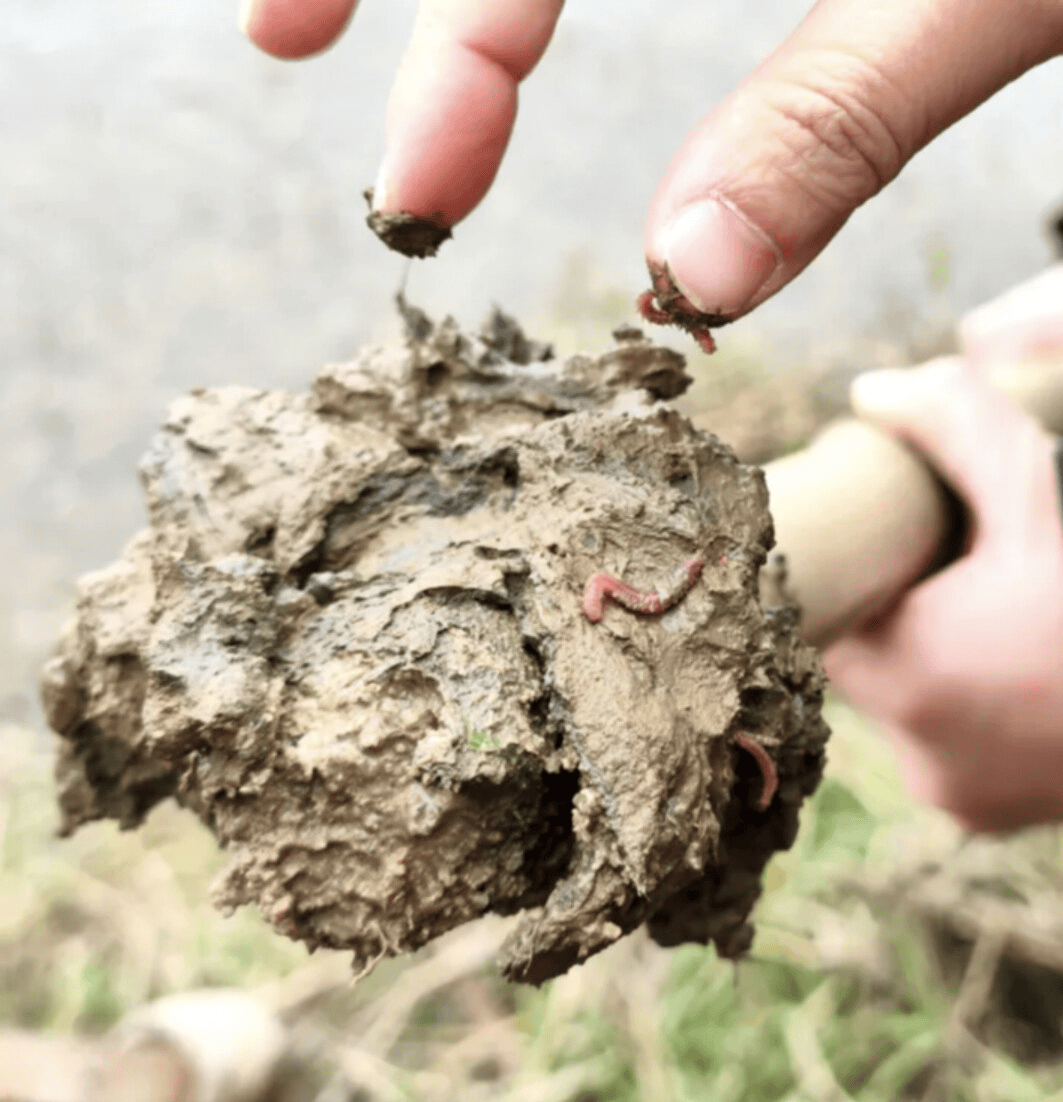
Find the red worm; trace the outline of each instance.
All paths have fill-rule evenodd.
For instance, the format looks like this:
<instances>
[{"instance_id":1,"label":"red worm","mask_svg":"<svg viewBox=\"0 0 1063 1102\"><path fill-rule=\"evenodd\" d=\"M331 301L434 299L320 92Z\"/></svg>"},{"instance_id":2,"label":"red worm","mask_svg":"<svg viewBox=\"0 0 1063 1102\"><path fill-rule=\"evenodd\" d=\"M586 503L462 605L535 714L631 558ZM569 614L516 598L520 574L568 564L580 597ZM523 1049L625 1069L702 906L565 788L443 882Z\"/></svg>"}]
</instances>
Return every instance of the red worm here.
<instances>
[{"instance_id":1,"label":"red worm","mask_svg":"<svg viewBox=\"0 0 1063 1102\"><path fill-rule=\"evenodd\" d=\"M778 777L775 765L765 748L759 743L744 733L740 733L735 736L735 743L751 754L759 766L763 780L763 788L757 806L760 811L766 810L773 798L778 786Z\"/></svg>"},{"instance_id":2,"label":"red worm","mask_svg":"<svg viewBox=\"0 0 1063 1102\"><path fill-rule=\"evenodd\" d=\"M652 289L639 295L636 301L636 307L643 318L653 324L678 326L688 331L707 354L712 354L717 348L709 328L725 324L729 318L700 312L679 292L666 268L662 266L650 265Z\"/></svg>"},{"instance_id":3,"label":"red worm","mask_svg":"<svg viewBox=\"0 0 1063 1102\"><path fill-rule=\"evenodd\" d=\"M700 331L694 331L692 335L699 347L707 354L712 355L716 350L716 343L711 333L705 329Z\"/></svg>"},{"instance_id":4,"label":"red worm","mask_svg":"<svg viewBox=\"0 0 1063 1102\"><path fill-rule=\"evenodd\" d=\"M636 306L641 316L652 324L661 325L670 325L672 320L669 314L657 307L655 299L655 292L650 289L641 293L636 300Z\"/></svg>"},{"instance_id":5,"label":"red worm","mask_svg":"<svg viewBox=\"0 0 1063 1102\"><path fill-rule=\"evenodd\" d=\"M671 586L663 592L638 590L612 575L605 573L596 573L587 582L582 603L582 611L589 622L596 623L603 618L605 597L610 597L617 603L630 611L645 614L659 614L673 607L686 595L699 579L704 566L704 559L694 557L686 560L678 570Z\"/></svg>"}]
</instances>

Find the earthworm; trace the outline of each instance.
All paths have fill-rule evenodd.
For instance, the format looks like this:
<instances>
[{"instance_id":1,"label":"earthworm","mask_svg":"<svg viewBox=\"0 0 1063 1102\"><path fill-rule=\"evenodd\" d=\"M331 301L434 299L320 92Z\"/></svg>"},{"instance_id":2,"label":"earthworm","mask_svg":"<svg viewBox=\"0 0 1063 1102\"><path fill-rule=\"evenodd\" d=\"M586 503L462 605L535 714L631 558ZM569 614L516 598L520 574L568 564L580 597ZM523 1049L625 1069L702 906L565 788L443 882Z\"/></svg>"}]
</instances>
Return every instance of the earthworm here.
<instances>
[{"instance_id":1,"label":"earthworm","mask_svg":"<svg viewBox=\"0 0 1063 1102\"><path fill-rule=\"evenodd\" d=\"M636 306L641 316L652 324L663 325L671 325L671 316L656 306L654 291L648 290L641 293L636 300Z\"/></svg>"},{"instance_id":2,"label":"earthworm","mask_svg":"<svg viewBox=\"0 0 1063 1102\"><path fill-rule=\"evenodd\" d=\"M653 289L641 293L636 300L636 307L643 318L653 324L664 325L674 325L687 330L706 354L712 354L716 348L710 329L724 324L733 319L700 311L679 291L667 269L663 265L648 264Z\"/></svg>"},{"instance_id":3,"label":"earthworm","mask_svg":"<svg viewBox=\"0 0 1063 1102\"><path fill-rule=\"evenodd\" d=\"M610 597L629 611L646 614L658 614L671 608L681 600L698 581L705 564L703 559L693 557L687 559L676 572L671 586L663 592L638 590L612 575L602 572L592 575L586 585L581 609L589 622L596 623L603 618L605 597ZM762 791L756 807L761 811L766 810L771 803L778 786L778 776L774 762L764 747L744 732L739 732L734 740L737 745L751 754L759 767L763 781Z\"/></svg>"},{"instance_id":4,"label":"earthworm","mask_svg":"<svg viewBox=\"0 0 1063 1102\"><path fill-rule=\"evenodd\" d=\"M763 811L770 805L778 786L778 776L774 762L763 746L748 735L741 732L735 736L735 743L753 756L759 766L763 780L763 786L761 795L757 804L758 810Z\"/></svg>"},{"instance_id":5,"label":"earthworm","mask_svg":"<svg viewBox=\"0 0 1063 1102\"><path fill-rule=\"evenodd\" d=\"M663 592L638 590L612 575L605 573L596 573L587 582L582 603L582 610L587 620L593 623L599 622L604 614L604 601L607 596L631 612L646 614L658 614L668 610L678 603L697 582L705 564L703 559L694 557L686 560L676 572L671 585Z\"/></svg>"}]
</instances>

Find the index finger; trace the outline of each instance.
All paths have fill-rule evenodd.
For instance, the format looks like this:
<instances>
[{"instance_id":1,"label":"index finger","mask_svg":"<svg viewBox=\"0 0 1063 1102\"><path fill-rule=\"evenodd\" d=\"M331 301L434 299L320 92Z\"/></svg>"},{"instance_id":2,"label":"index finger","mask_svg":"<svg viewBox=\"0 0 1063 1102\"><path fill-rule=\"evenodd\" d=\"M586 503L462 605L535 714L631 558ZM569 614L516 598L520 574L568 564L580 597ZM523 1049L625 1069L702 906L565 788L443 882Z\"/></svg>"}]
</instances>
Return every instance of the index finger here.
<instances>
[{"instance_id":1,"label":"index finger","mask_svg":"<svg viewBox=\"0 0 1063 1102\"><path fill-rule=\"evenodd\" d=\"M461 220L478 204L494 180L516 119L518 83L532 70L548 46L564 0L423 0L409 46L402 60L388 105L386 154L375 188L374 205L378 210L410 213L449 226Z\"/></svg>"},{"instance_id":2,"label":"index finger","mask_svg":"<svg viewBox=\"0 0 1063 1102\"><path fill-rule=\"evenodd\" d=\"M349 21L359 0L241 0L239 19L241 29L261 50L279 58L289 60L306 57L324 50L338 38Z\"/></svg>"},{"instance_id":3,"label":"index finger","mask_svg":"<svg viewBox=\"0 0 1063 1102\"><path fill-rule=\"evenodd\" d=\"M410 44L403 56L388 105L386 155L374 189L374 207L382 211L411 213L449 226L461 220L475 207L491 185L506 148L516 116L518 83L533 69L548 45L564 0L422 0ZM298 58L323 50L341 34L356 6L358 0L242 0L241 26L257 46L279 58Z\"/></svg>"}]
</instances>

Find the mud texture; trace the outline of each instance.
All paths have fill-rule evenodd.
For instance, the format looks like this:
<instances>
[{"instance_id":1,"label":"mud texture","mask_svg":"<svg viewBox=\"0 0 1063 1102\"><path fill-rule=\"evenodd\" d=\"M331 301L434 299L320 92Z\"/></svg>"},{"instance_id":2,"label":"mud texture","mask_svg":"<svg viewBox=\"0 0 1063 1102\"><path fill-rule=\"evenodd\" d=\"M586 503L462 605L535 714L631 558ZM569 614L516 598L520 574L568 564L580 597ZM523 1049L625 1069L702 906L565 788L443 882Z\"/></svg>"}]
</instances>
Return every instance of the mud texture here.
<instances>
[{"instance_id":1,"label":"mud texture","mask_svg":"<svg viewBox=\"0 0 1063 1102\"><path fill-rule=\"evenodd\" d=\"M374 210L372 205L374 188L367 188L363 194L369 207L369 212L366 217L366 224L390 249L408 257L419 258L435 257L441 244L452 237L451 229L432 220L407 213L385 213Z\"/></svg>"},{"instance_id":2,"label":"mud texture","mask_svg":"<svg viewBox=\"0 0 1063 1102\"><path fill-rule=\"evenodd\" d=\"M711 940L729 958L746 951L764 862L794 840L800 804L819 782L827 730L819 714L823 681L816 653L797 639L794 609L761 607L757 577L773 539L763 475L661 402L688 386L682 357L624 328L608 353L557 360L498 312L475 338L405 305L406 347L369 348L353 362L325 368L306 396L231 387L197 391L177 401L141 467L151 521L115 565L80 580L76 612L43 676L43 699L61 745L58 768L65 831L104 816L133 828L156 802L171 795L206 822L232 858L215 889L222 907L256 904L281 932L310 944L352 949L356 968L413 948L485 912L524 913L499 958L507 977L538 984L646 922L661 944ZM598 625L580 612L587 578L604 569L641 588L661 587L694 554L706 562L700 579L675 607L656 617L635 615L609 601ZM741 732L763 745L776 764L780 787L765 811L757 809L764 782L754 755L734 745Z\"/></svg>"}]
</instances>

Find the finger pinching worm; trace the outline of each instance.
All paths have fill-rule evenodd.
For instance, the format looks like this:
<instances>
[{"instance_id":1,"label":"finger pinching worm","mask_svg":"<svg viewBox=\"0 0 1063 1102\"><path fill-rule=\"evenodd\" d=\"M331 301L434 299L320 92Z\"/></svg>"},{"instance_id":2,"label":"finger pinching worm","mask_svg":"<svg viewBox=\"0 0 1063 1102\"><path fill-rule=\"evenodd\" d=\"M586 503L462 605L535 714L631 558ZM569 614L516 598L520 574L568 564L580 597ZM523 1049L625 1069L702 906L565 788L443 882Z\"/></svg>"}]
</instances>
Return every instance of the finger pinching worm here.
<instances>
[{"instance_id":1,"label":"finger pinching worm","mask_svg":"<svg viewBox=\"0 0 1063 1102\"><path fill-rule=\"evenodd\" d=\"M605 598L609 597L631 612L652 615L667 611L681 601L699 579L705 564L703 559L695 557L686 560L676 572L671 585L662 592L639 590L608 573L596 573L587 581L582 602L582 610L588 622L597 623L603 618Z\"/></svg>"},{"instance_id":2,"label":"finger pinching worm","mask_svg":"<svg viewBox=\"0 0 1063 1102\"><path fill-rule=\"evenodd\" d=\"M643 318L653 324L662 325L673 325L687 330L706 353L713 354L716 346L710 329L727 323L731 318L699 311L678 289L668 269L662 265L649 263L652 289L637 296L636 307Z\"/></svg>"}]
</instances>

